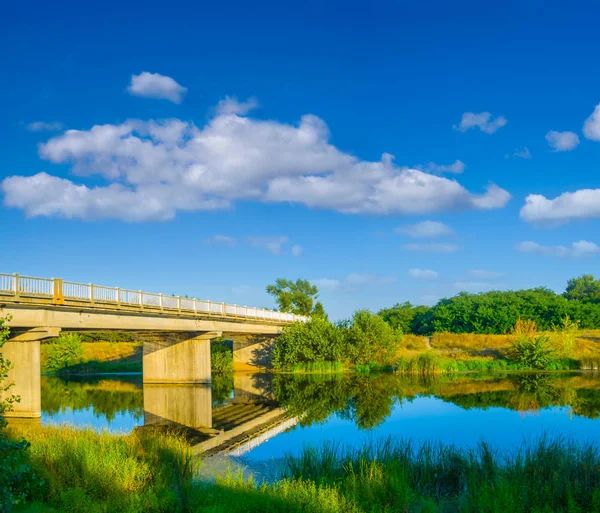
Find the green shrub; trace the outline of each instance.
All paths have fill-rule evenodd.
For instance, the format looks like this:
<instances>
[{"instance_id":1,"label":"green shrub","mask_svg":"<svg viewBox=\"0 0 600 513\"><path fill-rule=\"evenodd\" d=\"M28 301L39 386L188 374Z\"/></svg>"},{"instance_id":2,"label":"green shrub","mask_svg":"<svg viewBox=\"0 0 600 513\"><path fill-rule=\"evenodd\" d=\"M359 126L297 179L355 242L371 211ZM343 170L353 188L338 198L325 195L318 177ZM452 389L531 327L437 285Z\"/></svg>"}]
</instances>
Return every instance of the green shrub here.
<instances>
[{"instance_id":1,"label":"green shrub","mask_svg":"<svg viewBox=\"0 0 600 513\"><path fill-rule=\"evenodd\" d=\"M401 333L394 329L379 316L374 314L367 310L358 310L345 330L347 350L353 362L359 365L365 365L370 363L387 364L392 362L400 346L402 339Z\"/></svg>"},{"instance_id":2,"label":"green shrub","mask_svg":"<svg viewBox=\"0 0 600 513\"><path fill-rule=\"evenodd\" d=\"M210 351L211 353L211 372L214 374L221 375L233 373L233 352L223 341L216 341L211 343Z\"/></svg>"},{"instance_id":3,"label":"green shrub","mask_svg":"<svg viewBox=\"0 0 600 513\"><path fill-rule=\"evenodd\" d=\"M279 369L292 369L296 366L308 363L323 362L340 362L345 356L345 342L343 330L322 317L316 316L311 318L306 322L297 322L285 328L278 338L273 351L272 359L274 368Z\"/></svg>"},{"instance_id":4,"label":"green shrub","mask_svg":"<svg viewBox=\"0 0 600 513\"><path fill-rule=\"evenodd\" d=\"M555 355L553 350L550 345L550 340L548 336L539 335L534 337L521 336L514 341L511 348L508 353L509 359L524 368L537 369L550 369L555 360Z\"/></svg>"},{"instance_id":5,"label":"green shrub","mask_svg":"<svg viewBox=\"0 0 600 513\"><path fill-rule=\"evenodd\" d=\"M74 364L79 363L83 355L82 338L78 333L61 333L49 347L47 353L46 371L55 372Z\"/></svg>"},{"instance_id":6,"label":"green shrub","mask_svg":"<svg viewBox=\"0 0 600 513\"><path fill-rule=\"evenodd\" d=\"M8 338L9 330L5 323L6 319L0 317L0 456L0 512L10 512L14 506L23 503L26 499L30 492L32 484L35 480L26 451L29 445L25 440L11 440L6 437L6 423L3 417L4 413L11 410L14 403L19 401L19 397L9 394L12 384L6 380L8 373L12 366L11 362L4 358L1 351Z\"/></svg>"}]
</instances>

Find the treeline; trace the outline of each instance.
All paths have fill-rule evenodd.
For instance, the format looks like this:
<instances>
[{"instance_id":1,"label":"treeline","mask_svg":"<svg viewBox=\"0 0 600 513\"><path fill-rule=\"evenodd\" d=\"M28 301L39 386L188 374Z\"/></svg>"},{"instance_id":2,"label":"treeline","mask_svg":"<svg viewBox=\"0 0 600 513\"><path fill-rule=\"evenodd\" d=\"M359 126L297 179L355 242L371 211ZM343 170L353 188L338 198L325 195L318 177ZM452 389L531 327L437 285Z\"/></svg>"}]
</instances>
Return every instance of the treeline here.
<instances>
[{"instance_id":1,"label":"treeline","mask_svg":"<svg viewBox=\"0 0 600 513\"><path fill-rule=\"evenodd\" d=\"M391 327L405 333L428 335L438 332L489 334L500 334L509 333L519 318L534 320L539 330L548 330L560 325L567 316L579 324L581 329L593 329L600 328L600 281L589 274L569 280L566 291L560 295L547 288L511 291L494 291L476 294L463 292L451 298L442 299L434 307L414 306L409 303L397 304L390 308L383 309L378 313Z\"/></svg>"}]
</instances>

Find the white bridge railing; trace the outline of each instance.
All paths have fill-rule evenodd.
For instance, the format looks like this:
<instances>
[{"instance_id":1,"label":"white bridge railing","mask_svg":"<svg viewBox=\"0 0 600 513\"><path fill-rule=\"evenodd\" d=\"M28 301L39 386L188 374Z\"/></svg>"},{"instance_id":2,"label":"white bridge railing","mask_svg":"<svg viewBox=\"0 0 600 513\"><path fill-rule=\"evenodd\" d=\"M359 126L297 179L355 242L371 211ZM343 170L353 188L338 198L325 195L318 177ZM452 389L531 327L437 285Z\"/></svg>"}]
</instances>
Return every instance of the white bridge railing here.
<instances>
[{"instance_id":1,"label":"white bridge railing","mask_svg":"<svg viewBox=\"0 0 600 513\"><path fill-rule=\"evenodd\" d=\"M110 287L66 281L56 278L42 278L0 273L0 297L10 296L15 299L24 298L35 299L50 299L55 304L67 304L71 302L88 303L92 306L104 307L109 306L129 306L156 310L208 316L270 320L285 322L305 321L306 317L294 314L270 310L178 296L150 293L139 290L130 290L117 287Z\"/></svg>"}]
</instances>

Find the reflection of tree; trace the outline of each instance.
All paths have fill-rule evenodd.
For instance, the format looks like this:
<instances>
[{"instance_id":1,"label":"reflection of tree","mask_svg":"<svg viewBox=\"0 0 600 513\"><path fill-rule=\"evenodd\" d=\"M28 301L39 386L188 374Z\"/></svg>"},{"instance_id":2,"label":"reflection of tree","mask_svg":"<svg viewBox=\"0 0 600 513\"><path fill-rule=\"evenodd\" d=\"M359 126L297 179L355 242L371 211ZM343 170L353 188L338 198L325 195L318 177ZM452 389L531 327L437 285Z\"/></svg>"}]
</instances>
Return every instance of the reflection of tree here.
<instances>
[{"instance_id":1,"label":"reflection of tree","mask_svg":"<svg viewBox=\"0 0 600 513\"><path fill-rule=\"evenodd\" d=\"M530 410L537 410L551 406L563 406L569 404L573 397L572 390L557 386L558 384L549 374L524 374L518 375L511 379L515 390L511 395L510 400L511 406L519 411Z\"/></svg>"},{"instance_id":2,"label":"reflection of tree","mask_svg":"<svg viewBox=\"0 0 600 513\"><path fill-rule=\"evenodd\" d=\"M304 425L323 422L334 413L354 422L360 429L371 429L380 424L391 412L393 405L398 398L398 377L391 374L383 374L375 376L339 375L275 375L273 381L273 389L276 397L291 414L299 417Z\"/></svg>"},{"instance_id":3,"label":"reflection of tree","mask_svg":"<svg viewBox=\"0 0 600 513\"><path fill-rule=\"evenodd\" d=\"M233 375L229 373L217 375L217 374L212 376L211 386L212 402L213 407L221 405L228 401L232 395L234 387L234 382Z\"/></svg>"},{"instance_id":4,"label":"reflection of tree","mask_svg":"<svg viewBox=\"0 0 600 513\"><path fill-rule=\"evenodd\" d=\"M143 395L139 380L104 380L97 378L66 380L56 377L44 377L42 381L42 411L49 414L55 414L69 408L73 410L79 410L92 408L96 417L104 416L110 422L114 419L115 415L121 413L129 413L137 419L141 418L143 414Z\"/></svg>"}]
</instances>

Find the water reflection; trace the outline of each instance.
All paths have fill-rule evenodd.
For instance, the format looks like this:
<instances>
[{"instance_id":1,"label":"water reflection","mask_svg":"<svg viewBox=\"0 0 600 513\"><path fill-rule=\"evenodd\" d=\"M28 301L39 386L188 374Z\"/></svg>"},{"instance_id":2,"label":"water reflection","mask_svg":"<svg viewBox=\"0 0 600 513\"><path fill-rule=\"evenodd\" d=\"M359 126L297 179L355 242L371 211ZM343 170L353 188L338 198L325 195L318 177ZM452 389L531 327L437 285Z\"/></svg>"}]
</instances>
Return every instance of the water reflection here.
<instances>
[{"instance_id":1,"label":"water reflection","mask_svg":"<svg viewBox=\"0 0 600 513\"><path fill-rule=\"evenodd\" d=\"M600 378L593 374L516 374L457 375L434 378L414 378L385 374L370 376L346 375L292 375L242 374L223 379L215 379L212 385L142 385L141 377L85 378L66 380L55 377L44 377L42 381L42 423L71 423L76 425L127 432L137 428L177 429L185 434L199 452L237 454L249 453L249 458L264 459L301 449L302 443L341 438L347 443L361 444L367 436L379 435L430 439L431 437L463 444L475 443L484 436L506 444L516 443L525 436L553 428L585 439L596 436L600 414Z\"/></svg>"}]
</instances>

